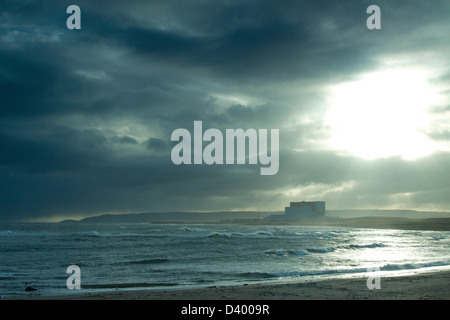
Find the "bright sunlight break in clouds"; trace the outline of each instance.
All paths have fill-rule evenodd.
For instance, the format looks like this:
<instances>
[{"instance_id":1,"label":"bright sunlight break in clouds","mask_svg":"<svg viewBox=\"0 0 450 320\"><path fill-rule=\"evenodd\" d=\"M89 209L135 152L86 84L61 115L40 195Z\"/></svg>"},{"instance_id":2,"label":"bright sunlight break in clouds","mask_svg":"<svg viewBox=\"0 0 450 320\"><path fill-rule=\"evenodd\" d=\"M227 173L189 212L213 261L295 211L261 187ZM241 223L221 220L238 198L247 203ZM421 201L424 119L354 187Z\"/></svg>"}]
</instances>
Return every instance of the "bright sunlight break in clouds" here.
<instances>
[{"instance_id":1,"label":"bright sunlight break in clouds","mask_svg":"<svg viewBox=\"0 0 450 320\"><path fill-rule=\"evenodd\" d=\"M429 75L424 70L404 69L390 69L366 74L351 82L336 85L332 89L330 104L330 108L326 116L326 123L331 126L331 147L367 159L374 159L382 157L399 156L409 159L413 159L428 155L433 152L435 147L425 133L427 127L430 123L429 115L430 108L439 102L439 92L429 84Z\"/></svg>"}]
</instances>

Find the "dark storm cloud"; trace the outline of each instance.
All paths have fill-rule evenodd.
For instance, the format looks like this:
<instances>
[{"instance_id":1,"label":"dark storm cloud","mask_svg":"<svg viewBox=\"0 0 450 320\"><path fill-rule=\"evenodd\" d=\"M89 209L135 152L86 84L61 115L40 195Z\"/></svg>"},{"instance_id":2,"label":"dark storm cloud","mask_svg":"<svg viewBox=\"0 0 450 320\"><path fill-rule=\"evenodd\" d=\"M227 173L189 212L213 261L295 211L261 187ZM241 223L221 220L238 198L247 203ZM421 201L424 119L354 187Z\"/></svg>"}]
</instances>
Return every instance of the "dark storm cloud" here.
<instances>
[{"instance_id":1,"label":"dark storm cloud","mask_svg":"<svg viewBox=\"0 0 450 320\"><path fill-rule=\"evenodd\" d=\"M117 143L124 144L138 144L138 142L133 138L126 136L119 136L121 137L116 136L112 138L112 141Z\"/></svg>"},{"instance_id":2,"label":"dark storm cloud","mask_svg":"<svg viewBox=\"0 0 450 320\"><path fill-rule=\"evenodd\" d=\"M146 143L148 149L156 151L167 151L169 146L168 145L164 140L156 138L149 138Z\"/></svg>"},{"instance_id":3,"label":"dark storm cloud","mask_svg":"<svg viewBox=\"0 0 450 320\"><path fill-rule=\"evenodd\" d=\"M87 170L94 164L101 161L105 161L108 156L108 151L105 147L106 140L102 133L94 129L87 129L80 131L71 128L54 126L43 128L34 128L29 132L12 135L4 132L0 132L0 141L2 148L2 152L0 158L1 165L7 166L15 169L34 173L57 172L61 171L70 172L78 172L83 170Z\"/></svg>"},{"instance_id":4,"label":"dark storm cloud","mask_svg":"<svg viewBox=\"0 0 450 320\"><path fill-rule=\"evenodd\" d=\"M434 155L415 163L394 159L369 162L330 151L319 143L330 134L322 122L326 106L325 86L377 68L384 54L415 54L415 59L432 46L440 49L436 53L448 52L446 34L449 8L445 0L431 3L415 1L419 9L390 1L379 1L383 14L383 30L378 33L369 33L365 25L367 1L125 1L80 1L82 30L66 30L68 1L5 1L0 14L0 214L3 219L35 218L53 215L87 215L105 212L174 210L218 210L261 207L278 210L289 201L286 191L297 188L307 196L328 196L341 206L374 204L376 200L390 201L392 195L410 193L418 196L410 201L414 206L423 195L433 191L443 196L448 189L443 179L448 176L445 166L447 155ZM205 128L280 128L280 169L277 175L269 177L259 176L259 166L175 166L170 160L170 133L177 128L192 130L193 120L202 120ZM446 83L444 74L437 82Z\"/></svg>"},{"instance_id":5,"label":"dark storm cloud","mask_svg":"<svg viewBox=\"0 0 450 320\"><path fill-rule=\"evenodd\" d=\"M240 25L226 32L204 36L180 34L176 31L148 29L119 25L117 29L113 29L106 35L110 41L119 43L132 50L133 54L146 58L157 59L162 63L173 64L206 70L219 79L244 81L248 80L262 82L294 79L316 77L320 75L329 77L349 68L357 68L369 62L366 56L361 54L361 48L348 46L342 46L342 40L349 41L339 34L339 28L325 36L312 27L313 23L310 18L302 20L288 21L281 16L272 16L272 12L267 7L267 11L259 10L260 20L257 24ZM349 20L346 16L338 16L344 12L336 11L336 20ZM250 14L257 8L249 8L249 12L244 14ZM332 53L333 59L329 58Z\"/></svg>"}]
</instances>

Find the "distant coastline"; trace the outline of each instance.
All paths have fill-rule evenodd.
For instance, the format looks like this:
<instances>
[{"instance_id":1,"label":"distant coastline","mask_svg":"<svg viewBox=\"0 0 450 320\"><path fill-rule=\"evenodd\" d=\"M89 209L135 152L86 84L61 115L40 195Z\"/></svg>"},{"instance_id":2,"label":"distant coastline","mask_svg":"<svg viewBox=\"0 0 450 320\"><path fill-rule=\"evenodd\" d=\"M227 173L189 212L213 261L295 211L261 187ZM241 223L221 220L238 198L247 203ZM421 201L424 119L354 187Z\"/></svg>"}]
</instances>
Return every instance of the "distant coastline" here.
<instances>
[{"instance_id":1,"label":"distant coastline","mask_svg":"<svg viewBox=\"0 0 450 320\"><path fill-rule=\"evenodd\" d=\"M157 223L192 224L211 223L230 224L285 225L325 226L336 227L369 228L395 229L424 230L450 231L450 212L431 212L408 210L328 210L327 215L324 219L312 220L300 220L270 221L264 220L265 217L274 214L280 214L280 212L272 211L232 211L210 212L171 212L149 213L107 214L89 217L79 220L64 220L59 223Z\"/></svg>"}]
</instances>

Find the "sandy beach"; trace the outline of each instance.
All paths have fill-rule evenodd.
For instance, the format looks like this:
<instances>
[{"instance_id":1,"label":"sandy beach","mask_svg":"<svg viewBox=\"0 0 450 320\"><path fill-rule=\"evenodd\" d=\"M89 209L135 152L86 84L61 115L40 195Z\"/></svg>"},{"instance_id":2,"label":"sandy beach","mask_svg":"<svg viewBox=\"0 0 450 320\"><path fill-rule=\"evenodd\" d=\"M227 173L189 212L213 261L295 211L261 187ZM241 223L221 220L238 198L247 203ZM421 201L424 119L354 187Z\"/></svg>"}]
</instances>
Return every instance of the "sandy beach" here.
<instances>
[{"instance_id":1,"label":"sandy beach","mask_svg":"<svg viewBox=\"0 0 450 320\"><path fill-rule=\"evenodd\" d=\"M47 297L34 295L24 299L63 300L450 300L450 271L438 271L430 273L422 273L413 275L380 277L380 289L368 289L366 276L342 279L313 281L298 283L276 284L258 284L235 286L219 286L195 289L179 290L175 289L152 291L120 291L100 293L72 294Z\"/></svg>"}]
</instances>

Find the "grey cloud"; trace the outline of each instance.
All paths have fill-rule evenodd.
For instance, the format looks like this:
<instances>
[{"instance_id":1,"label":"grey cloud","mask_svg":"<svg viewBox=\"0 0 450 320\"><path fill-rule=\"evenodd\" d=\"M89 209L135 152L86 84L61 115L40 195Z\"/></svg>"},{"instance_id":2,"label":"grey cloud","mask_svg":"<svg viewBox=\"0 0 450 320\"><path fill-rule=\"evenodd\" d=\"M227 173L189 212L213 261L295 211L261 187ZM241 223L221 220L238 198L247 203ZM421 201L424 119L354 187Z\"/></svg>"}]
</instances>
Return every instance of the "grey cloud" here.
<instances>
[{"instance_id":1,"label":"grey cloud","mask_svg":"<svg viewBox=\"0 0 450 320\"><path fill-rule=\"evenodd\" d=\"M159 152L168 150L168 143L164 140L157 138L149 138L146 143L147 148L153 151Z\"/></svg>"},{"instance_id":2,"label":"grey cloud","mask_svg":"<svg viewBox=\"0 0 450 320\"><path fill-rule=\"evenodd\" d=\"M0 213L3 218L29 218L48 215L93 214L110 211L190 210L222 210L248 207L250 203L260 203L265 208L280 209L288 199L283 191L317 185L338 207L375 205L379 201L390 202L395 194L412 193L410 205L418 204L431 193L434 203L443 208L447 205L448 153L438 154L412 162L394 158L369 161L339 155L320 144L330 132L323 124L323 115L327 108L325 87L379 67L381 56L405 55L418 62L423 61L422 52L433 51L444 63L448 53L447 35L449 6L445 1L426 2L414 1L417 6L381 0L383 28L379 33L370 33L365 26L365 10L371 1L261 1L257 3L237 1L101 1L80 1L76 3L82 8L82 30L72 32L65 28L66 8L69 4L53 1L8 1L3 5L0 24L0 91L2 99L0 106ZM170 162L170 133L177 128L192 130L193 120L202 120L205 128L280 128L280 171L274 177L259 176L259 166L176 166ZM447 132L433 132L430 137L447 139ZM351 187L338 192L337 186L352 182ZM444 75L435 81L445 85L448 79Z\"/></svg>"},{"instance_id":3,"label":"grey cloud","mask_svg":"<svg viewBox=\"0 0 450 320\"><path fill-rule=\"evenodd\" d=\"M443 141L450 141L450 130L441 130L439 131L433 131L428 133L428 137L429 137L434 140Z\"/></svg>"},{"instance_id":4,"label":"grey cloud","mask_svg":"<svg viewBox=\"0 0 450 320\"><path fill-rule=\"evenodd\" d=\"M139 142L135 139L131 137L127 136L114 136L111 140L116 143L123 144L128 144L137 145L138 143Z\"/></svg>"}]
</instances>

